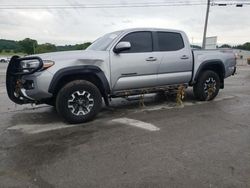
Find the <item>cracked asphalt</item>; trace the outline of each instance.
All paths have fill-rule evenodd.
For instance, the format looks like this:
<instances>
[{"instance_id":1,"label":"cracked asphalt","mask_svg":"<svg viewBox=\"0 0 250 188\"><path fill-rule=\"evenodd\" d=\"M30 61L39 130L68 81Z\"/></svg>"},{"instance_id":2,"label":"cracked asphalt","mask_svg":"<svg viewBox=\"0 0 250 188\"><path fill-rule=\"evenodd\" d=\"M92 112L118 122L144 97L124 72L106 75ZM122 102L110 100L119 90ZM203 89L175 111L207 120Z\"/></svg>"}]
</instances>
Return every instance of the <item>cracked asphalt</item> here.
<instances>
[{"instance_id":1,"label":"cracked asphalt","mask_svg":"<svg viewBox=\"0 0 250 188\"><path fill-rule=\"evenodd\" d=\"M168 187L203 188L210 188L214 187L223 188L250 188L250 66L244 66L238 67L238 74L225 80L225 88L213 102L196 102L193 97L191 89L187 90L183 106L176 106L174 99L171 95L150 95L145 97L145 107L141 107L137 100L127 101L123 99L113 100L110 108L104 108L94 121L85 124L73 125L65 124L57 114L54 108L46 105L36 106L25 105L17 106L8 99L5 88L5 74L6 64L0 64L0 188L11 187L52 188L57 187L92 188L96 187L113 188L164 188ZM157 127L156 132L117 121L124 118L139 121Z\"/></svg>"}]
</instances>

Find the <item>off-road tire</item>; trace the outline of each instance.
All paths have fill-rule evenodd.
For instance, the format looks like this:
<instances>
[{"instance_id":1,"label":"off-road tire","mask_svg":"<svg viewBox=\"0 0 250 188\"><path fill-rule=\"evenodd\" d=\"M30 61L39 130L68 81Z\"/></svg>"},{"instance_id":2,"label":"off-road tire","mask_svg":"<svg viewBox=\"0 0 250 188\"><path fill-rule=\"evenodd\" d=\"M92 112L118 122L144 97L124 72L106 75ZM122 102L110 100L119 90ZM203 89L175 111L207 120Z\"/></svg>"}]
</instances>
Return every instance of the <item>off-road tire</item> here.
<instances>
[{"instance_id":1,"label":"off-road tire","mask_svg":"<svg viewBox=\"0 0 250 188\"><path fill-rule=\"evenodd\" d=\"M79 123L83 123L91 120L97 115L100 110L102 106L102 98L101 94L99 90L95 85L90 82L83 80L77 80L70 82L63 87L62 87L58 93L56 100L56 107L57 111L67 122L72 124ZM75 94L73 93L81 92L83 93L84 91L91 96L91 100L93 100L93 105L89 112L86 114L77 115L72 112L73 109L69 108L69 102L73 97L71 96ZM81 111L82 113L83 109L81 106ZM77 105L79 106L79 104L75 104ZM78 108L79 111L79 107Z\"/></svg>"},{"instance_id":2,"label":"off-road tire","mask_svg":"<svg viewBox=\"0 0 250 188\"><path fill-rule=\"evenodd\" d=\"M193 87L193 92L196 99L202 101L209 101L214 99L218 94L220 87L220 79L218 75L218 74L213 71L208 70L203 72L202 72L198 79L197 80L196 84ZM206 93L205 85L209 80L210 79L211 81L212 79L215 84L215 88L211 95L208 95L208 93Z\"/></svg>"}]
</instances>

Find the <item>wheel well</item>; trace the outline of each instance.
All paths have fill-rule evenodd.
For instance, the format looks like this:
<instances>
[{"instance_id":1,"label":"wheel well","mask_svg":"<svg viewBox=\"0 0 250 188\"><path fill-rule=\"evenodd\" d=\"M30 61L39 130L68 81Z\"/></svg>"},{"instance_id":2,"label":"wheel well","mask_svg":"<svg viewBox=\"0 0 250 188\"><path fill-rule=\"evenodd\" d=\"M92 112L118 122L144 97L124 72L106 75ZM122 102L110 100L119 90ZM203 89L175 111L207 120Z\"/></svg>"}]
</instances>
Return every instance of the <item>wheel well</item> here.
<instances>
[{"instance_id":1,"label":"wheel well","mask_svg":"<svg viewBox=\"0 0 250 188\"><path fill-rule=\"evenodd\" d=\"M53 93L54 97L56 97L61 88L65 86L68 83L75 80L85 80L90 82L96 86L99 90L104 98L106 105L107 103L107 95L105 91L104 84L103 86L102 82L99 77L94 74L88 73L84 73L86 74L78 74L66 75L64 76L58 81Z\"/></svg>"},{"instance_id":2,"label":"wheel well","mask_svg":"<svg viewBox=\"0 0 250 188\"><path fill-rule=\"evenodd\" d=\"M221 86L222 90L224 87L224 82L225 72L224 67L221 62L212 62L208 63L203 66L202 67L198 74L197 79L196 77L196 81L202 73L203 72L209 70L213 71L218 74L219 78L220 78Z\"/></svg>"}]
</instances>

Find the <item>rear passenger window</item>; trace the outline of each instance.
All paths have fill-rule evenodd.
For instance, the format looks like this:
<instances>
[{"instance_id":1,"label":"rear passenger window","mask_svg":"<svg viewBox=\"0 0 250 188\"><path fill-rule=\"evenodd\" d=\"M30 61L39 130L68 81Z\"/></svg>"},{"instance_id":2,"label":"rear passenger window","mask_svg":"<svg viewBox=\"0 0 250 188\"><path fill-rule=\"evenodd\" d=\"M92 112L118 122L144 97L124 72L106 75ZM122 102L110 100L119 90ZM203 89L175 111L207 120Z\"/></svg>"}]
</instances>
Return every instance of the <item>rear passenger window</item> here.
<instances>
[{"instance_id":1,"label":"rear passenger window","mask_svg":"<svg viewBox=\"0 0 250 188\"><path fill-rule=\"evenodd\" d=\"M176 51L181 49L184 48L184 43L181 34L172 32L157 32L158 40L159 51Z\"/></svg>"},{"instance_id":2,"label":"rear passenger window","mask_svg":"<svg viewBox=\"0 0 250 188\"><path fill-rule=\"evenodd\" d=\"M121 41L131 42L131 48L128 50L121 52L124 53L134 53L147 52L151 52L153 51L152 36L151 32L145 31L146 32L142 31L144 32L135 32L127 34L124 38L121 39Z\"/></svg>"}]
</instances>

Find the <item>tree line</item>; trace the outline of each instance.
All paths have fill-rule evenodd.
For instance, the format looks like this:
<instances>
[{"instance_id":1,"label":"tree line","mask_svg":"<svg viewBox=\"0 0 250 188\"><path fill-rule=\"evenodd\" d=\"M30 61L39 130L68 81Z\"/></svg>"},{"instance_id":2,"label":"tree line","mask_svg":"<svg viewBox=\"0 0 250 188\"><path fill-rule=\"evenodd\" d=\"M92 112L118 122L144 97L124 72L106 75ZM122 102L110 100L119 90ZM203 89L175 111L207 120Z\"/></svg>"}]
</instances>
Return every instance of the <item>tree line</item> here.
<instances>
[{"instance_id":1,"label":"tree line","mask_svg":"<svg viewBox=\"0 0 250 188\"><path fill-rule=\"evenodd\" d=\"M228 44L224 44L219 47L220 48L231 48L245 50L249 50L250 52L250 42L247 42L241 45L232 46Z\"/></svg>"},{"instance_id":2,"label":"tree line","mask_svg":"<svg viewBox=\"0 0 250 188\"><path fill-rule=\"evenodd\" d=\"M26 39L18 41L10 40L0 39L0 53L4 51L5 52L9 53L10 52L16 53L33 54L43 53L60 51L79 50L84 50L92 43L88 42L80 44L71 45L57 46L53 44L49 43L39 44L38 43L36 40L28 38L26 38Z\"/></svg>"}]
</instances>

